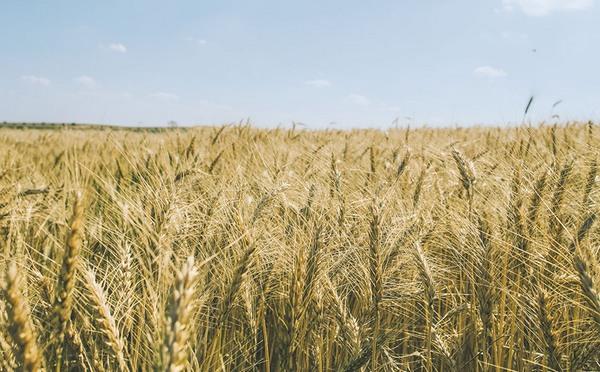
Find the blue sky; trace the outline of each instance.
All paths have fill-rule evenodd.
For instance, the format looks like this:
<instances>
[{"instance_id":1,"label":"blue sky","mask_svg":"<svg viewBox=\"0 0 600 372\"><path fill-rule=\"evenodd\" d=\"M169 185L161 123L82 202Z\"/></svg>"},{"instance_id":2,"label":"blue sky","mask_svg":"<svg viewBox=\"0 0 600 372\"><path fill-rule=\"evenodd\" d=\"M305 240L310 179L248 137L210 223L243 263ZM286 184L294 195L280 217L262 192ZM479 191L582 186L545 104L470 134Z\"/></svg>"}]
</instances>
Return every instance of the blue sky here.
<instances>
[{"instance_id":1,"label":"blue sky","mask_svg":"<svg viewBox=\"0 0 600 372\"><path fill-rule=\"evenodd\" d=\"M257 126L289 125L293 120L311 127L386 127L395 121L400 125L502 124L522 122L524 105L532 94L536 97L528 120L579 119L600 119L600 6L593 0L558 0L408 1L306 0L200 1L110 0L100 1L3 1L0 8L0 120L108 123L134 125L163 125L171 119L181 124L223 124L249 117Z\"/></svg>"}]
</instances>

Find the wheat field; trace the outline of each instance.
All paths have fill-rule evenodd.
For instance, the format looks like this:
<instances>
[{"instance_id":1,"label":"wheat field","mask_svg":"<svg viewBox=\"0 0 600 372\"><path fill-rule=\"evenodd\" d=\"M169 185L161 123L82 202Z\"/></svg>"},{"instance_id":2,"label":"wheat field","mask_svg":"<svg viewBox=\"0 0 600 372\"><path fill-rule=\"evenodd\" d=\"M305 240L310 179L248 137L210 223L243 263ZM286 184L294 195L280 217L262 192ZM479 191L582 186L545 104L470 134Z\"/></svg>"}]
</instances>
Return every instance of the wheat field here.
<instances>
[{"instance_id":1,"label":"wheat field","mask_svg":"<svg viewBox=\"0 0 600 372\"><path fill-rule=\"evenodd\" d=\"M596 221L600 199L598 167L600 129L589 122L509 128L488 128L353 130L256 129L246 124L158 131L99 129L0 129L0 371L37 371L580 371L600 371L600 225Z\"/></svg>"}]
</instances>

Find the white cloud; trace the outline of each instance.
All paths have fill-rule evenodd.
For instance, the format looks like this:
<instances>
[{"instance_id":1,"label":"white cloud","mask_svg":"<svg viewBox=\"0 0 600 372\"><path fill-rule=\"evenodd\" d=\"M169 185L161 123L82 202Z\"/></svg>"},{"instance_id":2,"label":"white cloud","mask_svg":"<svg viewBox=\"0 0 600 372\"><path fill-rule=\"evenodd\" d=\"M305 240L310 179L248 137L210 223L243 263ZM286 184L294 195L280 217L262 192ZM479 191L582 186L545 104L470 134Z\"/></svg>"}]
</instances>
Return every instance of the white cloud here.
<instances>
[{"instance_id":1,"label":"white cloud","mask_svg":"<svg viewBox=\"0 0 600 372\"><path fill-rule=\"evenodd\" d=\"M171 102L173 102L179 100L179 97L175 94L164 92L158 92L151 94L150 97L164 101Z\"/></svg>"},{"instance_id":2,"label":"white cloud","mask_svg":"<svg viewBox=\"0 0 600 372\"><path fill-rule=\"evenodd\" d=\"M304 82L304 84L314 87L318 88L322 88L331 87L332 85L332 83L330 81L322 79L318 79L314 80L309 80Z\"/></svg>"},{"instance_id":3,"label":"white cloud","mask_svg":"<svg viewBox=\"0 0 600 372\"><path fill-rule=\"evenodd\" d=\"M473 72L473 73L476 77L483 78L493 79L506 77L507 73L503 70L498 68L496 68L489 66L480 66L482 67L477 67Z\"/></svg>"},{"instance_id":4,"label":"white cloud","mask_svg":"<svg viewBox=\"0 0 600 372\"><path fill-rule=\"evenodd\" d=\"M198 46L203 46L209 43L208 42L208 41L204 39L200 38L191 37L187 37L186 40L195 44Z\"/></svg>"},{"instance_id":5,"label":"white cloud","mask_svg":"<svg viewBox=\"0 0 600 372\"><path fill-rule=\"evenodd\" d=\"M120 43L113 43L109 44L108 48L112 51L120 53L125 53L127 52L127 48L124 44Z\"/></svg>"},{"instance_id":6,"label":"white cloud","mask_svg":"<svg viewBox=\"0 0 600 372\"><path fill-rule=\"evenodd\" d=\"M363 106L367 106L371 104L370 100L366 97L362 95L356 94L350 94L347 98L349 102L350 102L356 105Z\"/></svg>"},{"instance_id":7,"label":"white cloud","mask_svg":"<svg viewBox=\"0 0 600 372\"><path fill-rule=\"evenodd\" d=\"M51 84L50 80L44 77L40 77L31 75L26 75L21 77L21 80L28 83L33 85L48 86Z\"/></svg>"},{"instance_id":8,"label":"white cloud","mask_svg":"<svg viewBox=\"0 0 600 372\"><path fill-rule=\"evenodd\" d=\"M590 8L594 5L594 0L503 0L502 3L505 11L512 11L516 8L518 8L527 15L532 16L545 16L555 11L570 10L582 10Z\"/></svg>"},{"instance_id":9,"label":"white cloud","mask_svg":"<svg viewBox=\"0 0 600 372\"><path fill-rule=\"evenodd\" d=\"M98 85L95 79L89 76L82 75L84 76L80 76L75 79L75 82L81 86L87 88L94 88Z\"/></svg>"}]
</instances>

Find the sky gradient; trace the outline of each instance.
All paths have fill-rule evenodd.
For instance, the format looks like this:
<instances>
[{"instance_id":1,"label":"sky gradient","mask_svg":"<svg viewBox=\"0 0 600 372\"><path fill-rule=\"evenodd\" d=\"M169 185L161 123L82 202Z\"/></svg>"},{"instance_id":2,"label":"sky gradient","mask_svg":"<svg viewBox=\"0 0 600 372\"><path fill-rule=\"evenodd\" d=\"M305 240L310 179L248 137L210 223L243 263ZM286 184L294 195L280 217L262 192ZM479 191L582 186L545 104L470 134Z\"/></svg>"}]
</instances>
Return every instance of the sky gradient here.
<instances>
[{"instance_id":1,"label":"sky gradient","mask_svg":"<svg viewBox=\"0 0 600 372\"><path fill-rule=\"evenodd\" d=\"M133 125L164 125L172 119L182 125L231 123L247 117L258 126L290 125L293 120L312 128L386 127L393 125L455 125L520 123L530 95L535 97L528 120L578 120L600 120L600 7L592 0L581 0L387 1L368 2L351 0L307 1L256 0L250 1L157 1L153 0L107 1L5 1L0 7L0 20L4 31L0 35L0 121L78 122Z\"/></svg>"}]
</instances>

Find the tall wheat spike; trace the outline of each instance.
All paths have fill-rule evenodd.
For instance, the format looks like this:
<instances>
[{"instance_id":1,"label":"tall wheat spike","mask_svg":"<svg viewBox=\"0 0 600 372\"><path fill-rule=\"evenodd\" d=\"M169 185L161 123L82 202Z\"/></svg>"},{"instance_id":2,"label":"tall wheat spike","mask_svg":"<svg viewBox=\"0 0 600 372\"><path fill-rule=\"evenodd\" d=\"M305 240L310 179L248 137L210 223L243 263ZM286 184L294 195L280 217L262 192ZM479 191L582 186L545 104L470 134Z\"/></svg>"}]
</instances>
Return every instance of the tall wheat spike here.
<instances>
[{"instance_id":1,"label":"tall wheat spike","mask_svg":"<svg viewBox=\"0 0 600 372\"><path fill-rule=\"evenodd\" d=\"M42 357L37 344L37 340L28 305L19 288L21 280L18 274L17 266L15 262L11 262L8 266L8 270L6 274L5 286L3 289L4 295L7 301L7 309L10 334L15 345L15 354L19 368L21 368L26 371L40 371L42 367Z\"/></svg>"},{"instance_id":2,"label":"tall wheat spike","mask_svg":"<svg viewBox=\"0 0 600 372\"><path fill-rule=\"evenodd\" d=\"M162 370L171 372L182 371L187 367L188 349L188 343L190 339L191 324L190 323L194 310L192 305L195 288L195 283L197 275L197 271L193 257L190 256L178 273L174 287L172 291L169 308L167 328L163 345Z\"/></svg>"},{"instance_id":3,"label":"tall wheat spike","mask_svg":"<svg viewBox=\"0 0 600 372\"><path fill-rule=\"evenodd\" d=\"M95 273L89 267L85 271L85 279L92 305L97 315L96 321L98 322L99 327L106 339L106 343L112 351L117 362L119 370L123 371L127 370L124 355L124 343L121 337L114 318L110 309L108 300L101 285L97 282Z\"/></svg>"},{"instance_id":4,"label":"tall wheat spike","mask_svg":"<svg viewBox=\"0 0 600 372\"><path fill-rule=\"evenodd\" d=\"M560 363L561 358L558 349L556 341L556 333L552 324L553 320L550 314L550 311L548 303L548 296L543 289L540 289L538 293L537 310L537 315L546 349L546 356L549 368L553 370L561 370Z\"/></svg>"},{"instance_id":5,"label":"tall wheat spike","mask_svg":"<svg viewBox=\"0 0 600 372\"><path fill-rule=\"evenodd\" d=\"M372 205L371 210L371 218L369 234L369 257L371 292L373 327L373 333L371 343L371 369L376 371L377 367L378 355L377 344L380 332L381 322L380 304L382 297L382 272L380 258L380 217L379 206Z\"/></svg>"},{"instance_id":6,"label":"tall wheat spike","mask_svg":"<svg viewBox=\"0 0 600 372\"><path fill-rule=\"evenodd\" d=\"M73 294L82 242L83 214L83 208L81 194L77 193L74 200L71 218L69 224L69 231L67 236L61 269L55 291L54 308L55 350L56 370L61 371L66 331L70 321L73 303Z\"/></svg>"}]
</instances>

